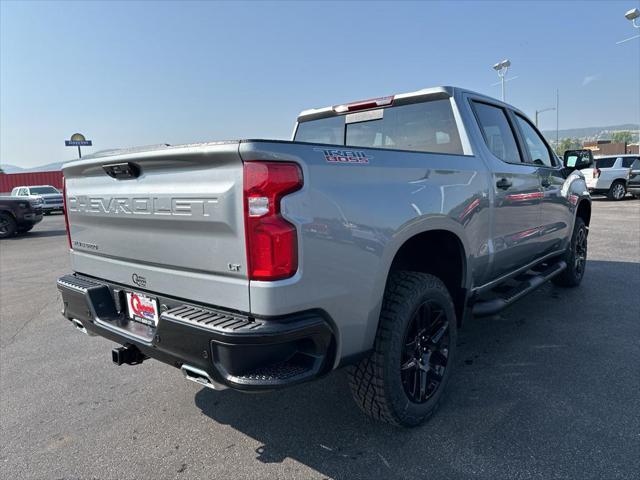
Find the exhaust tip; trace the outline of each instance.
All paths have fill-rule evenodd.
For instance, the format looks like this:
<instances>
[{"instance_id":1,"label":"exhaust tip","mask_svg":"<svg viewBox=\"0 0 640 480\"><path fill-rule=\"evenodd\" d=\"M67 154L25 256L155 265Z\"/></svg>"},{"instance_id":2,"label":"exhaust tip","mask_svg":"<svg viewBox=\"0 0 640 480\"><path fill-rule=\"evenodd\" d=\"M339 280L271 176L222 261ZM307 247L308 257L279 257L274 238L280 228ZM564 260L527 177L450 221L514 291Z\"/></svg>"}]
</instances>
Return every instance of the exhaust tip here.
<instances>
[{"instance_id":1,"label":"exhaust tip","mask_svg":"<svg viewBox=\"0 0 640 480\"><path fill-rule=\"evenodd\" d=\"M226 386L220 383L213 380L207 372L192 366L185 364L181 365L181 370L185 378L202 386L216 390L223 390L227 388Z\"/></svg>"},{"instance_id":2,"label":"exhaust tip","mask_svg":"<svg viewBox=\"0 0 640 480\"><path fill-rule=\"evenodd\" d=\"M71 321L75 328L83 333L87 335L90 335L86 328L85 328L83 324L80 320L73 318Z\"/></svg>"}]
</instances>

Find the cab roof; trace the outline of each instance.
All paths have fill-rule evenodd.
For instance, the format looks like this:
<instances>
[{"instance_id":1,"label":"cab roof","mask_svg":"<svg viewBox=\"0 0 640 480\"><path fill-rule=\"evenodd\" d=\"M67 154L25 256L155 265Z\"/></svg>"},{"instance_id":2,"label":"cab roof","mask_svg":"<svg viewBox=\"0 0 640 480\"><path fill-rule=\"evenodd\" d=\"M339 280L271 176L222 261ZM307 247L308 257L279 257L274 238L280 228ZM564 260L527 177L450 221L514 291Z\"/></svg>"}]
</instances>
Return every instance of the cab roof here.
<instances>
[{"instance_id":1,"label":"cab roof","mask_svg":"<svg viewBox=\"0 0 640 480\"><path fill-rule=\"evenodd\" d=\"M455 95L466 93L486 100L498 104L502 105L517 111L514 107L494 98L464 88L449 86L436 86L410 92L375 98L314 109L308 109L301 112L298 116L298 122L306 121L348 113L353 111L380 108L387 106L418 102L427 98L432 99L442 99L454 97Z\"/></svg>"}]
</instances>

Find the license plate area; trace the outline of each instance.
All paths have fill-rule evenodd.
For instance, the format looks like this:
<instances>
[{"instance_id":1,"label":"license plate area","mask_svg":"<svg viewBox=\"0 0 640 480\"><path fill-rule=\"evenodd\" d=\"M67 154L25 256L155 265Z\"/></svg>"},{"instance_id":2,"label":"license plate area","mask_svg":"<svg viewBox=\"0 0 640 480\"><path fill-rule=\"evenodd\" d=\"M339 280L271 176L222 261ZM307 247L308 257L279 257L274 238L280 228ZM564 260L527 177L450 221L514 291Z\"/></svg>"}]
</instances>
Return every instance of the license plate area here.
<instances>
[{"instance_id":1,"label":"license plate area","mask_svg":"<svg viewBox=\"0 0 640 480\"><path fill-rule=\"evenodd\" d=\"M126 291L127 310L127 316L130 320L152 327L157 327L159 315L158 314L158 301L156 298L134 291Z\"/></svg>"}]
</instances>

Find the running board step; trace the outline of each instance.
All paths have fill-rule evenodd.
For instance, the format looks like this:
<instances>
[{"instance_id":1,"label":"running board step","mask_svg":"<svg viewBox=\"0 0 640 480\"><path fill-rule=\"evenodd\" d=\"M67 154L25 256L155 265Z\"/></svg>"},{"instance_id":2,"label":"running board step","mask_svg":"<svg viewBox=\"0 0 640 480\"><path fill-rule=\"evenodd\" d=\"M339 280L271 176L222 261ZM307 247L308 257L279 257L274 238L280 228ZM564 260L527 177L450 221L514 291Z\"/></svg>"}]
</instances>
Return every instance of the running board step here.
<instances>
[{"instance_id":1,"label":"running board step","mask_svg":"<svg viewBox=\"0 0 640 480\"><path fill-rule=\"evenodd\" d=\"M277 383L281 381L293 380L297 377L304 377L313 372L313 364L307 365L302 365L289 361L284 361L271 365L263 366L239 376L236 378L244 383L250 384L256 382L263 384Z\"/></svg>"},{"instance_id":2,"label":"running board step","mask_svg":"<svg viewBox=\"0 0 640 480\"><path fill-rule=\"evenodd\" d=\"M544 270L529 276L521 281L506 292L499 293L497 297L477 301L473 304L472 311L473 315L477 317L481 317L493 315L501 311L540 286L566 269L567 265L565 261L560 261L549 266Z\"/></svg>"}]
</instances>

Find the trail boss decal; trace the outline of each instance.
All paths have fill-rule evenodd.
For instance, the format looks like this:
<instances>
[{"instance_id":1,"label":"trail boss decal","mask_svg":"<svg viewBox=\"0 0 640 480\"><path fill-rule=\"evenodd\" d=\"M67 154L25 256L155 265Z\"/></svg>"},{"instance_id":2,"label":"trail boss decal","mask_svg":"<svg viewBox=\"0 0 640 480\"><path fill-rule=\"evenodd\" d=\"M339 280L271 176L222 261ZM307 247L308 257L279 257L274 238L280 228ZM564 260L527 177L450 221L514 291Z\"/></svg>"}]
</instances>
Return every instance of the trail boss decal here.
<instances>
[{"instance_id":1,"label":"trail boss decal","mask_svg":"<svg viewBox=\"0 0 640 480\"><path fill-rule=\"evenodd\" d=\"M318 151L323 153L326 162L331 163L356 164L368 164L373 157L368 155L363 151L331 149L314 148L314 151Z\"/></svg>"}]
</instances>

